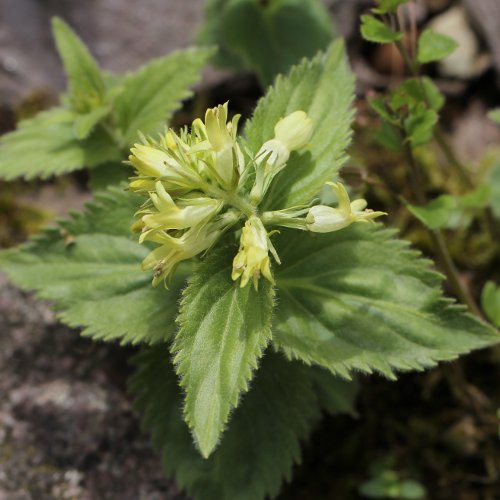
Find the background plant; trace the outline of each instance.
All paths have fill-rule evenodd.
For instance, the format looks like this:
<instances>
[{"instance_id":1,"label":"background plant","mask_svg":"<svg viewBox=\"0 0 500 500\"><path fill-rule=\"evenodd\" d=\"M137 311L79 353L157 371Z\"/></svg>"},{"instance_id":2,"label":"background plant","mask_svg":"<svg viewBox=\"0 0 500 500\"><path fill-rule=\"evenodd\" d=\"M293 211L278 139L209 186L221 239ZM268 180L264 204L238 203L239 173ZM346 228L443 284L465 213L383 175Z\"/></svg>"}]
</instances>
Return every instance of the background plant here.
<instances>
[{"instance_id":1,"label":"background plant","mask_svg":"<svg viewBox=\"0 0 500 500\"><path fill-rule=\"evenodd\" d=\"M236 70L248 70L254 72L263 86L270 85L277 74L288 72L291 66L304 57L313 57L318 50L325 49L332 38L333 29L330 17L322 2L317 0L273 0L269 1L255 0L207 0L205 7L205 21L199 35L199 41L205 44L218 46L218 51L213 61L218 65Z\"/></svg>"},{"instance_id":2,"label":"background plant","mask_svg":"<svg viewBox=\"0 0 500 500\"><path fill-rule=\"evenodd\" d=\"M38 114L34 117L20 121L17 130L3 136L0 143L0 178L10 180L20 177L27 179L44 178L90 167L94 186L100 187L126 179L129 173L121 164L128 149L137 138L137 132L153 133L163 127L164 123L190 94L188 87L199 79L201 70L212 53L212 49L194 48L179 51L150 62L133 74L117 76L100 70L96 62L82 42L63 21L54 18L53 25L54 38L68 78L68 90L62 97L60 106Z\"/></svg>"}]
</instances>

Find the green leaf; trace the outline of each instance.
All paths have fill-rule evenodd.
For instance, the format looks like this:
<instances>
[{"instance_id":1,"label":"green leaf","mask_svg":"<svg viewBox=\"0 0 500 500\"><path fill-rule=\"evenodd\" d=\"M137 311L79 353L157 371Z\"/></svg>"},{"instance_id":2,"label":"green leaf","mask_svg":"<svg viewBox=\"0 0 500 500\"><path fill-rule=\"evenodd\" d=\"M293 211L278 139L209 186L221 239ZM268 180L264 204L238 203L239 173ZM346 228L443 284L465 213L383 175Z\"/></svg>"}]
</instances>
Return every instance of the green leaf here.
<instances>
[{"instance_id":1,"label":"green leaf","mask_svg":"<svg viewBox=\"0 0 500 500\"><path fill-rule=\"evenodd\" d=\"M225 45L223 41L223 36L222 32L223 28L222 17L229 0L206 0L204 7L204 19L196 38L197 42L205 46L217 46L217 53L212 57L212 61L215 65L234 69L232 70L240 71L244 69L244 64L240 57L231 50L231 47Z\"/></svg>"},{"instance_id":2,"label":"green leaf","mask_svg":"<svg viewBox=\"0 0 500 500\"><path fill-rule=\"evenodd\" d=\"M332 39L332 24L327 10L319 0L275 0L271 2L263 2L259 0L229 0L222 3L219 10L212 14L220 26L211 31L219 36L211 41L222 47L245 67L255 72L264 86L269 85L278 73L287 73L292 65L299 62L303 57L313 57L318 51L326 48Z\"/></svg>"},{"instance_id":3,"label":"green leaf","mask_svg":"<svg viewBox=\"0 0 500 500\"><path fill-rule=\"evenodd\" d=\"M423 223L427 227L433 230L442 229L455 229L464 228L468 226L476 212L481 211L489 205L491 197L490 185L482 185L472 191L461 196L441 195L424 206L418 206L407 204L409 211Z\"/></svg>"},{"instance_id":4,"label":"green leaf","mask_svg":"<svg viewBox=\"0 0 500 500\"><path fill-rule=\"evenodd\" d=\"M142 67L139 71L128 76L120 83L122 89L115 99L114 107L117 117L118 125L122 132L123 146L128 146L136 140L138 130L146 135L155 133L165 121L169 121L174 111L179 108L180 102L193 94L188 88L198 81L201 75L201 71L208 59L213 53L213 49L201 48L190 48L173 52L167 56L154 60Z\"/></svg>"},{"instance_id":5,"label":"green leaf","mask_svg":"<svg viewBox=\"0 0 500 500\"><path fill-rule=\"evenodd\" d=\"M481 301L482 307L486 315L491 322L496 326L500 328L500 287L490 280L489 282L487 282L482 291L481 297Z\"/></svg>"},{"instance_id":6,"label":"green leaf","mask_svg":"<svg viewBox=\"0 0 500 500\"><path fill-rule=\"evenodd\" d=\"M53 33L59 53L62 59L68 79L70 98L71 103L73 107L77 112L86 113L100 106L103 102L106 89L103 78L96 62L86 47L81 40L71 29L65 22L58 18L53 18L52 23Z\"/></svg>"},{"instance_id":7,"label":"green leaf","mask_svg":"<svg viewBox=\"0 0 500 500\"><path fill-rule=\"evenodd\" d=\"M354 406L356 397L358 393L359 385L356 380L348 381L339 377L335 376L330 372L317 366L310 366L308 374L312 380L321 406L324 410L331 414L346 413L356 416L356 412Z\"/></svg>"},{"instance_id":8,"label":"green leaf","mask_svg":"<svg viewBox=\"0 0 500 500\"><path fill-rule=\"evenodd\" d=\"M279 119L296 110L304 110L313 121L313 132L309 147L304 151L292 153L286 167L274 180L262 206L263 210L284 208L307 203L321 190L325 182L335 177L346 159L346 151L351 139L351 125L353 117L352 103L354 95L354 79L346 61L344 46L342 41L335 41L325 53L320 53L310 61L305 61L292 69L288 77L278 77L274 85L259 103L250 122L246 125L245 132L249 148L255 155L265 141L274 138L274 128Z\"/></svg>"},{"instance_id":9,"label":"green leaf","mask_svg":"<svg viewBox=\"0 0 500 500\"><path fill-rule=\"evenodd\" d=\"M389 124L384 122L381 127L377 132L375 136L375 140L381 145L391 151L401 151L403 148L403 141L401 136L397 128Z\"/></svg>"},{"instance_id":10,"label":"green leaf","mask_svg":"<svg viewBox=\"0 0 500 500\"><path fill-rule=\"evenodd\" d=\"M431 29L427 29L419 36L418 47L418 51L417 60L422 64L438 61L445 58L453 52L458 46L457 42L453 39L443 34L437 33Z\"/></svg>"},{"instance_id":11,"label":"green leaf","mask_svg":"<svg viewBox=\"0 0 500 500\"><path fill-rule=\"evenodd\" d=\"M498 124L500 124L500 108L497 108L492 110L488 113L488 117L493 121Z\"/></svg>"},{"instance_id":12,"label":"green leaf","mask_svg":"<svg viewBox=\"0 0 500 500\"><path fill-rule=\"evenodd\" d=\"M404 122L404 126L409 139L413 147L425 144L433 138L434 128L439 119L438 114L432 109L427 109L423 107L413 110Z\"/></svg>"},{"instance_id":13,"label":"green leaf","mask_svg":"<svg viewBox=\"0 0 500 500\"><path fill-rule=\"evenodd\" d=\"M426 97L429 104L430 108L438 112L442 109L445 103L445 98L439 89L432 80L428 77L423 77L421 79L425 92Z\"/></svg>"},{"instance_id":14,"label":"green leaf","mask_svg":"<svg viewBox=\"0 0 500 500\"><path fill-rule=\"evenodd\" d=\"M86 167L92 167L108 161L121 160L121 153L110 137L103 130L97 130L85 140L76 140L74 129L75 114L69 111L58 107L48 111L40 113L33 118L21 121L18 125L18 129L1 137L0 142L0 178L10 180L20 177L27 179L32 179L36 177L46 178Z\"/></svg>"},{"instance_id":15,"label":"green leaf","mask_svg":"<svg viewBox=\"0 0 500 500\"><path fill-rule=\"evenodd\" d=\"M490 202L493 213L495 217L500 219L500 162L497 162L492 168L489 172L487 182L491 189L491 198Z\"/></svg>"},{"instance_id":16,"label":"green leaf","mask_svg":"<svg viewBox=\"0 0 500 500\"><path fill-rule=\"evenodd\" d=\"M145 342L151 344L169 340L175 328L175 317L180 289L185 279L181 272L168 290L150 287L151 276L141 271L141 262L148 252L147 248L137 243L130 229L140 198L134 195L114 189L96 196L96 201L89 205L83 214L74 213L69 220L60 223L59 227L46 230L27 245L0 253L0 267L14 283L26 290L36 290L39 298L55 301L55 308L61 320L72 327L83 327L83 335L104 341L118 340L121 344Z\"/></svg>"},{"instance_id":17,"label":"green leaf","mask_svg":"<svg viewBox=\"0 0 500 500\"><path fill-rule=\"evenodd\" d=\"M378 7L372 11L381 14L391 13L396 12L399 6L405 4L409 2L409 0L377 0Z\"/></svg>"},{"instance_id":18,"label":"green leaf","mask_svg":"<svg viewBox=\"0 0 500 500\"><path fill-rule=\"evenodd\" d=\"M440 111L443 106L445 101L444 97L431 79L427 77L419 79L407 79L398 86L396 90L391 93L390 105L393 110L397 111L403 107L407 107L412 111L421 107L426 102L433 111Z\"/></svg>"},{"instance_id":19,"label":"green leaf","mask_svg":"<svg viewBox=\"0 0 500 500\"><path fill-rule=\"evenodd\" d=\"M101 106L87 113L83 114L76 114L74 124L76 138L81 140L87 138L94 129L96 125L104 119L111 112L111 108L108 106Z\"/></svg>"},{"instance_id":20,"label":"green leaf","mask_svg":"<svg viewBox=\"0 0 500 500\"><path fill-rule=\"evenodd\" d=\"M370 15L363 15L361 18L361 34L364 39L371 42L384 44L391 43L401 40L405 34L401 32L395 32L393 31L381 21Z\"/></svg>"},{"instance_id":21,"label":"green leaf","mask_svg":"<svg viewBox=\"0 0 500 500\"><path fill-rule=\"evenodd\" d=\"M174 476L178 485L198 500L261 500L268 497L273 499L279 492L283 479L290 480L293 463L300 460L300 441L308 437L312 427L318 421L320 412L307 367L301 363L291 363L284 360L279 354L267 353L249 391L236 410L219 447L208 459L203 459L193 446L190 434L182 418L181 410L182 400L175 375L170 365L166 348L157 347L143 352L135 361L137 369L130 382L129 388L136 398L135 406L143 415L143 427L151 432L155 447L162 452L165 470L169 477Z\"/></svg>"},{"instance_id":22,"label":"green leaf","mask_svg":"<svg viewBox=\"0 0 500 500\"><path fill-rule=\"evenodd\" d=\"M442 195L423 206L419 206L408 204L407 205L408 210L427 227L433 230L442 229L448 227L451 219L458 209L457 201L454 196L446 195Z\"/></svg>"},{"instance_id":23,"label":"green leaf","mask_svg":"<svg viewBox=\"0 0 500 500\"><path fill-rule=\"evenodd\" d=\"M500 342L500 334L465 312L463 308L442 297L440 287L441 277L429 269L428 262L419 258L417 253L408 249L406 242L390 238L393 232L373 229L359 223L337 232L312 236L283 231L275 243L283 265L275 272L279 291L273 331L273 342L290 357L319 365L345 377L355 370L370 373L374 370L394 379L394 370L418 370L435 365L438 361L455 359L460 354Z\"/></svg>"},{"instance_id":24,"label":"green leaf","mask_svg":"<svg viewBox=\"0 0 500 500\"><path fill-rule=\"evenodd\" d=\"M90 189L94 192L107 189L112 186L116 186L128 182L128 180L133 174L131 167L122 163L110 162L99 166L98 168L93 168L89 170L89 183Z\"/></svg>"},{"instance_id":25,"label":"green leaf","mask_svg":"<svg viewBox=\"0 0 500 500\"><path fill-rule=\"evenodd\" d=\"M178 322L180 327L174 342L175 361L182 386L187 393L184 411L186 421L193 431L194 437L203 456L208 457L217 445L220 434L228 420L231 409L237 405L240 394L248 390L248 384L271 336L271 319L274 292L270 284L262 279L257 292L251 285L241 289L231 278L231 267L235 248L212 251L191 277L183 294Z\"/></svg>"},{"instance_id":26,"label":"green leaf","mask_svg":"<svg viewBox=\"0 0 500 500\"><path fill-rule=\"evenodd\" d=\"M383 120L391 124L397 124L399 119L390 113L390 110L387 110L384 96L377 96L375 97L368 97L368 104L379 116Z\"/></svg>"}]
</instances>

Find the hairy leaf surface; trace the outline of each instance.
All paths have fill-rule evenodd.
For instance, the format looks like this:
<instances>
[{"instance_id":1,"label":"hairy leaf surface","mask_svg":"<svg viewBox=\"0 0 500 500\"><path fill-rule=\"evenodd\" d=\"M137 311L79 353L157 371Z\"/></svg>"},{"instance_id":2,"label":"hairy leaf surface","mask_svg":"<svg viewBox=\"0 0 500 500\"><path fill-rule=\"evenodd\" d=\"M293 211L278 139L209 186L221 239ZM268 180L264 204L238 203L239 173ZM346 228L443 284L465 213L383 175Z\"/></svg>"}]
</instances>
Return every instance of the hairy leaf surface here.
<instances>
[{"instance_id":1,"label":"hairy leaf surface","mask_svg":"<svg viewBox=\"0 0 500 500\"><path fill-rule=\"evenodd\" d=\"M202 454L206 457L213 451L228 419L231 409L237 405L240 393L248 391L248 384L271 336L271 316L273 305L273 289L267 281L261 279L258 292L251 285L241 289L238 284L231 280L231 263L234 256L234 248L212 252L195 272L184 292L178 322L180 327L173 346L177 371L181 378L181 384L186 391L185 414L186 421L192 429L196 441Z\"/></svg>"},{"instance_id":2,"label":"hairy leaf surface","mask_svg":"<svg viewBox=\"0 0 500 500\"><path fill-rule=\"evenodd\" d=\"M117 340L122 343L153 343L166 341L173 334L179 291L184 282L182 272L176 277L169 290L161 288L153 289L150 284L151 276L141 271L140 265L149 250L144 246L138 244L129 230L137 207L137 197L115 189L109 192L98 194L97 201L89 205L84 214L74 214L70 220L62 222L59 227L48 229L20 249L14 249L0 253L0 267L14 283L27 290L36 290L38 297L55 301L55 307L62 321L70 326L83 327L83 335L106 341Z\"/></svg>"},{"instance_id":3,"label":"hairy leaf surface","mask_svg":"<svg viewBox=\"0 0 500 500\"><path fill-rule=\"evenodd\" d=\"M136 360L137 369L129 386L136 399L135 407L143 414L143 426L150 431L156 448L162 451L165 470L169 476L175 476L176 482L198 500L259 500L268 496L273 497L278 494L283 479L290 479L292 465L300 459L300 441L308 436L320 413L313 382L309 375L309 368L301 363L285 361L279 354L267 353L250 389L237 408L217 450L207 459L203 459L193 445L189 430L182 418L181 408L182 398L175 375L168 359L167 348L156 347L143 352Z\"/></svg>"},{"instance_id":4,"label":"hairy leaf surface","mask_svg":"<svg viewBox=\"0 0 500 500\"><path fill-rule=\"evenodd\" d=\"M272 340L291 357L320 365L334 373L349 377L352 370L367 372L377 371L390 378L394 378L394 370L418 370L435 365L437 361L454 359L460 354L500 342L500 334L465 312L463 308L442 297L440 287L441 276L430 270L428 263L408 248L405 242L391 238L391 232L373 229L358 224L331 234L312 236L284 231L276 245L283 264L276 274L279 294Z\"/></svg>"},{"instance_id":5,"label":"hairy leaf surface","mask_svg":"<svg viewBox=\"0 0 500 500\"><path fill-rule=\"evenodd\" d=\"M112 140L103 130L97 130L85 140L77 140L74 127L75 113L58 107L48 111L40 113L34 118L24 120L19 123L18 129L1 137L0 142L0 178L11 180L18 177L29 179L37 177L46 178L53 175L58 175L86 167L91 167L108 161L121 160L121 154Z\"/></svg>"},{"instance_id":6,"label":"hairy leaf surface","mask_svg":"<svg viewBox=\"0 0 500 500\"><path fill-rule=\"evenodd\" d=\"M148 63L137 72L130 75L121 82L122 90L115 99L114 106L117 114L118 124L122 131L123 146L130 145L137 137L138 130L144 134L151 134L158 130L161 124L169 121L174 111L178 108L181 101L193 94L187 89L199 80L202 69L214 50L205 48L190 48L177 51Z\"/></svg>"},{"instance_id":7,"label":"hairy leaf surface","mask_svg":"<svg viewBox=\"0 0 500 500\"><path fill-rule=\"evenodd\" d=\"M77 112L86 113L100 106L104 99L106 87L103 78L96 62L86 47L81 40L71 29L65 22L58 18L54 18L52 22L53 32L58 50L63 62L68 79L68 83L71 105Z\"/></svg>"},{"instance_id":8,"label":"hairy leaf surface","mask_svg":"<svg viewBox=\"0 0 500 500\"><path fill-rule=\"evenodd\" d=\"M74 126L75 134L78 139L86 139L94 129L98 123L102 121L111 111L111 108L108 106L101 106L87 113L83 114L77 114L75 117Z\"/></svg>"},{"instance_id":9,"label":"hairy leaf surface","mask_svg":"<svg viewBox=\"0 0 500 500\"><path fill-rule=\"evenodd\" d=\"M264 142L274 137L274 128L279 119L296 110L302 110L308 113L313 122L313 135L306 150L292 153L285 169L275 178L265 199L263 209L279 209L307 203L321 190L325 182L334 179L346 159L345 151L350 142L353 113L351 106L354 94L354 79L346 61L344 46L340 40L331 45L325 53L321 53L311 60L304 60L299 66L293 67L288 77L279 76L274 85L259 103L252 119L245 130L249 148L255 154Z\"/></svg>"}]
</instances>

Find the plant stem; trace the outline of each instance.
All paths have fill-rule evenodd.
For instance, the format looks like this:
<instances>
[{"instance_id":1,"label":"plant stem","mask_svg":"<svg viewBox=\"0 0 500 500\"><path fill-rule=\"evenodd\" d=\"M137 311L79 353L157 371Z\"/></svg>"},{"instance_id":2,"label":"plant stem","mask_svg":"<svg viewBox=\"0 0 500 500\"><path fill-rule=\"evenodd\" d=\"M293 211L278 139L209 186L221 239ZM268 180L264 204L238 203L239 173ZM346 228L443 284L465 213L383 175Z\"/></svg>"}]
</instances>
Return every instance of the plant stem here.
<instances>
[{"instance_id":1,"label":"plant stem","mask_svg":"<svg viewBox=\"0 0 500 500\"><path fill-rule=\"evenodd\" d=\"M471 189L474 188L474 184L467 169L463 163L458 159L450 145L449 145L441 128L438 123L434 130L434 137L436 141L449 163L455 168L466 187ZM423 85L420 73L420 67L417 61L411 58L405 46L401 41L397 41L396 46L411 74L418 82L422 91L422 94L427 104L430 105L427 93L424 85Z\"/></svg>"},{"instance_id":2,"label":"plant stem","mask_svg":"<svg viewBox=\"0 0 500 500\"><path fill-rule=\"evenodd\" d=\"M230 205L239 210L248 217L249 217L255 214L255 207L247 200L237 195L236 193L223 190L212 184L208 183L204 183L204 184L200 186L203 191L208 194L214 197L224 201L226 204Z\"/></svg>"},{"instance_id":3,"label":"plant stem","mask_svg":"<svg viewBox=\"0 0 500 500\"><path fill-rule=\"evenodd\" d=\"M453 261L446 245L445 240L441 231L428 229L428 231L436 256L440 262L449 283L458 299L470 309L469 310L482 319L482 314L469 291L461 280L457 269ZM406 141L404 144L404 152L411 170L412 176L412 187L416 201L421 205L425 205L427 201L425 193L422 173L415 159L410 145Z\"/></svg>"},{"instance_id":4,"label":"plant stem","mask_svg":"<svg viewBox=\"0 0 500 500\"><path fill-rule=\"evenodd\" d=\"M434 131L434 136L436 141L449 163L454 166L456 170L459 174L464 184L467 188L472 189L475 187L466 167L459 160L448 143L446 139L443 131L438 123Z\"/></svg>"}]
</instances>

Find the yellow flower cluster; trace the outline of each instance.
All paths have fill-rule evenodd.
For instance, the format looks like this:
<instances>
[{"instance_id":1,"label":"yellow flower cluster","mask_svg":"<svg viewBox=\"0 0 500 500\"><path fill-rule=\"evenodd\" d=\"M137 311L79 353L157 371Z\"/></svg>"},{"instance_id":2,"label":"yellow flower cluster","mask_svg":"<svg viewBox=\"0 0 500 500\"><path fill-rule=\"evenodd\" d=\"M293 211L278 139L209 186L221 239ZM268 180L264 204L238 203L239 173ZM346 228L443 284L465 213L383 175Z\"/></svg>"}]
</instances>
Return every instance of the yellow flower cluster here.
<instances>
[{"instance_id":1,"label":"yellow flower cluster","mask_svg":"<svg viewBox=\"0 0 500 500\"><path fill-rule=\"evenodd\" d=\"M383 213L366 210L366 200L350 201L344 186L339 183L328 183L337 195L338 207L322 206L300 206L272 212L259 213L259 205L277 174L285 168L291 153L306 147L313 133L313 123L304 111L295 111L277 122L274 129L274 137L263 144L255 156L243 151L237 137L238 115L228 122L228 103L207 110L204 121L196 118L190 130L182 129L178 135L170 129L156 140L145 138L131 149L130 162L137 174L130 181L130 189L148 198L137 214L138 219L133 228L140 233L140 242L150 241L160 245L143 260L144 270L153 270L153 286L171 276L180 262L206 252L230 228L243 218L245 222L241 230L239 250L234 258L232 276L243 288L251 281L256 289L261 276L273 283L270 254L280 263L266 226L282 226L317 232L327 232L339 230L355 222L370 222Z\"/></svg>"},{"instance_id":2,"label":"yellow flower cluster","mask_svg":"<svg viewBox=\"0 0 500 500\"><path fill-rule=\"evenodd\" d=\"M235 190L243 167L243 156L236 140L238 116L227 124L227 104L206 111L205 122L198 119L193 123L191 131L184 129L178 135L170 129L156 141L144 138L142 144L135 144L128 159L138 174L130 181L130 189L148 196L148 200L138 213L140 219L134 226L135 230L141 231L140 241L152 241L161 245L147 256L142 265L145 270L154 269L153 286L170 276L181 261L189 259L209 249L225 231L238 220L238 215L229 210L221 214L224 204L224 196Z\"/></svg>"}]
</instances>

